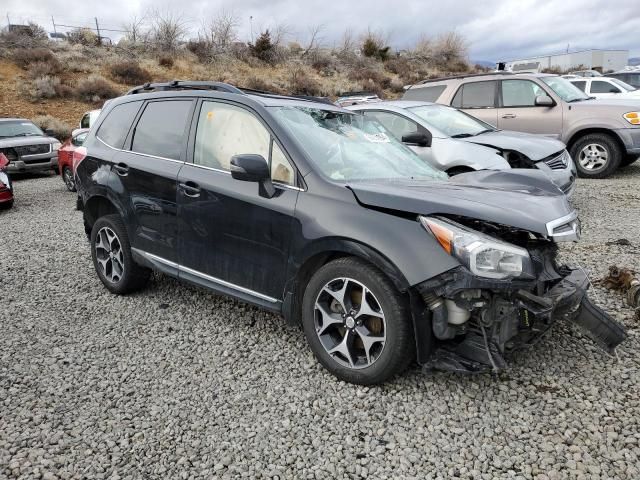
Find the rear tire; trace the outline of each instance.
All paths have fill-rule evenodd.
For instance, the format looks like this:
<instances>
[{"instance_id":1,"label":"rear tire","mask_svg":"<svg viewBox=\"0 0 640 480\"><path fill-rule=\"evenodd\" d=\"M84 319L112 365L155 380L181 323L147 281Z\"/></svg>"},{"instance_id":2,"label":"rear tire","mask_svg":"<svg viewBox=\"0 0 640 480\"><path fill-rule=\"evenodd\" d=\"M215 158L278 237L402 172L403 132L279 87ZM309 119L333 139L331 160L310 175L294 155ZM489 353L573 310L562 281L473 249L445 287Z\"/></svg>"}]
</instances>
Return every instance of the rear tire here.
<instances>
[{"instance_id":1,"label":"rear tire","mask_svg":"<svg viewBox=\"0 0 640 480\"><path fill-rule=\"evenodd\" d=\"M370 385L382 383L405 370L415 358L415 344L409 310L405 300L386 276L372 265L352 256L335 260L321 267L312 277L305 289L302 308L302 321L305 335L314 354L321 364L339 379L352 383Z\"/></svg>"},{"instance_id":2,"label":"rear tire","mask_svg":"<svg viewBox=\"0 0 640 480\"><path fill-rule=\"evenodd\" d=\"M94 223L90 239L92 258L98 276L104 285L110 292L118 294L126 294L141 289L147 284L151 270L136 264L133 260L128 235L119 215L111 215L102 216Z\"/></svg>"},{"instance_id":3,"label":"rear tire","mask_svg":"<svg viewBox=\"0 0 640 480\"><path fill-rule=\"evenodd\" d=\"M1 203L0 204L0 210L7 210L12 208L14 204L14 199L11 200L7 202Z\"/></svg>"},{"instance_id":4,"label":"rear tire","mask_svg":"<svg viewBox=\"0 0 640 480\"><path fill-rule=\"evenodd\" d=\"M74 192L76 191L75 180L73 174L70 167L69 166L65 166L62 170L62 178L67 188L70 192Z\"/></svg>"},{"instance_id":5,"label":"rear tire","mask_svg":"<svg viewBox=\"0 0 640 480\"><path fill-rule=\"evenodd\" d=\"M616 171L620 165L623 157L623 153L622 149L618 143L611 135L604 133L594 133L581 136L572 146L570 152L577 169L578 175L583 178L595 178L599 179L608 177Z\"/></svg>"}]
</instances>

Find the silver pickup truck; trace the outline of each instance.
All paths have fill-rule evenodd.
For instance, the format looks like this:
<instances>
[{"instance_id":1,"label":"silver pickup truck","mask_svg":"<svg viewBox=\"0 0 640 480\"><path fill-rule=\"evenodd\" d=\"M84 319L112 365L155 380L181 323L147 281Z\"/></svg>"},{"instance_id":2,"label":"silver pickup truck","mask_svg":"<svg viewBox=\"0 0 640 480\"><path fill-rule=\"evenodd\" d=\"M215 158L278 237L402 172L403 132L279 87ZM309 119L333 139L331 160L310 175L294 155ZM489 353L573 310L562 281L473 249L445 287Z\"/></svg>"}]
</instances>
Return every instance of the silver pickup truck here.
<instances>
[{"instance_id":1,"label":"silver pickup truck","mask_svg":"<svg viewBox=\"0 0 640 480\"><path fill-rule=\"evenodd\" d=\"M49 131L44 132L29 120L17 118L0 118L0 152L6 156L9 161L6 171L10 173L20 173L56 170L58 165L58 150L61 145L59 141L51 136Z\"/></svg>"}]
</instances>

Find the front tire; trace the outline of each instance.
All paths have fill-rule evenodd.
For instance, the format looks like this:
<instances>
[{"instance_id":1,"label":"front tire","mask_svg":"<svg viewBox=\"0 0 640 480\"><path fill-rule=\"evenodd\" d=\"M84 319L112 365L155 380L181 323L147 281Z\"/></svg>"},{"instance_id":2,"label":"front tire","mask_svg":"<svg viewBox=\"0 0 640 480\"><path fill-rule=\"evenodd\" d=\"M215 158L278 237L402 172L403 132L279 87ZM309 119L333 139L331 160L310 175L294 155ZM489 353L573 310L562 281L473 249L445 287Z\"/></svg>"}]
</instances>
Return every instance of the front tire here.
<instances>
[{"instance_id":1,"label":"front tire","mask_svg":"<svg viewBox=\"0 0 640 480\"><path fill-rule=\"evenodd\" d=\"M603 133L594 133L585 135L578 139L572 146L570 152L576 166L579 176L585 178L606 178L615 172L620 165L623 157L623 152L619 144L611 135Z\"/></svg>"},{"instance_id":2,"label":"front tire","mask_svg":"<svg viewBox=\"0 0 640 480\"><path fill-rule=\"evenodd\" d=\"M128 235L119 215L108 215L98 218L92 228L90 240L93 263L99 278L110 292L118 294L126 294L141 289L147 284L151 271L137 264L133 260Z\"/></svg>"},{"instance_id":3,"label":"front tire","mask_svg":"<svg viewBox=\"0 0 640 480\"><path fill-rule=\"evenodd\" d=\"M347 257L332 261L322 267L313 275L306 288L303 299L302 322L306 338L315 356L324 367L340 379L351 383L370 385L382 383L405 370L415 358L415 346L409 312L406 301L387 277L376 268L357 258Z\"/></svg>"},{"instance_id":4,"label":"front tire","mask_svg":"<svg viewBox=\"0 0 640 480\"><path fill-rule=\"evenodd\" d=\"M67 166L65 166L62 171L62 177L65 184L67 188L70 192L75 192L76 190L75 180L71 168Z\"/></svg>"}]
</instances>

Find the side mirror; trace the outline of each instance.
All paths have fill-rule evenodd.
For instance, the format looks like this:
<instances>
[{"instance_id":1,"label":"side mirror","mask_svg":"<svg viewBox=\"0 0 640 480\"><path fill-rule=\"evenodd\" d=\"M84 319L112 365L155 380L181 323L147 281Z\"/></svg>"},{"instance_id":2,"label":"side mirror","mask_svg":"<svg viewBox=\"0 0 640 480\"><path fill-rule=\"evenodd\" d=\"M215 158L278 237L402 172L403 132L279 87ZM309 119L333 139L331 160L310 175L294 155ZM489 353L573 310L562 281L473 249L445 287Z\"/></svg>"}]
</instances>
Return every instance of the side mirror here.
<instances>
[{"instance_id":1,"label":"side mirror","mask_svg":"<svg viewBox=\"0 0 640 480\"><path fill-rule=\"evenodd\" d=\"M45 135L52 137L56 136L55 135L55 131L52 129L45 129L44 131Z\"/></svg>"},{"instance_id":2,"label":"side mirror","mask_svg":"<svg viewBox=\"0 0 640 480\"><path fill-rule=\"evenodd\" d=\"M7 157L2 153L0 153L0 171L4 169L9 163L9 161Z\"/></svg>"},{"instance_id":3,"label":"side mirror","mask_svg":"<svg viewBox=\"0 0 640 480\"><path fill-rule=\"evenodd\" d=\"M554 102L552 98L547 95L537 95L535 99L535 105L538 106L543 106L550 107L554 105Z\"/></svg>"},{"instance_id":4,"label":"side mirror","mask_svg":"<svg viewBox=\"0 0 640 480\"><path fill-rule=\"evenodd\" d=\"M240 154L232 157L230 163L230 170L232 178L241 181L255 182L259 183L259 191L260 195L269 198L275 196L275 189L272 183L268 164L263 156L255 154Z\"/></svg>"},{"instance_id":5,"label":"side mirror","mask_svg":"<svg viewBox=\"0 0 640 480\"><path fill-rule=\"evenodd\" d=\"M422 132L417 132L405 135L402 138L402 142L408 144L414 145L422 147L430 147L432 143L432 134L426 130Z\"/></svg>"},{"instance_id":6,"label":"side mirror","mask_svg":"<svg viewBox=\"0 0 640 480\"><path fill-rule=\"evenodd\" d=\"M619 91L616 87L611 87L609 91L609 93L620 93L620 89Z\"/></svg>"}]
</instances>

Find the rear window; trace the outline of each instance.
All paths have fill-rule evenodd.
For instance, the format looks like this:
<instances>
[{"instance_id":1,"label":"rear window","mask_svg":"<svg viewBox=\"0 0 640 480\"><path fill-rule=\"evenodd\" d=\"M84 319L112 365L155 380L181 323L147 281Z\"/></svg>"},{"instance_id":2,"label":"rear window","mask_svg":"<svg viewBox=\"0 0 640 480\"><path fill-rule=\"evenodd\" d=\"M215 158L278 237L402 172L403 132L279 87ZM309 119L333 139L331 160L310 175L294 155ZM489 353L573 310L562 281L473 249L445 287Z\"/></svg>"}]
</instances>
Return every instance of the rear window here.
<instances>
[{"instance_id":1,"label":"rear window","mask_svg":"<svg viewBox=\"0 0 640 480\"><path fill-rule=\"evenodd\" d=\"M122 148L132 123L141 105L142 101L133 101L115 106L108 114L104 121L102 122L96 135L99 138L108 145L115 148Z\"/></svg>"},{"instance_id":2,"label":"rear window","mask_svg":"<svg viewBox=\"0 0 640 480\"><path fill-rule=\"evenodd\" d=\"M459 108L480 108L495 107L495 91L496 81L485 81L483 82L476 82L464 84L457 92L452 102L452 106Z\"/></svg>"},{"instance_id":3,"label":"rear window","mask_svg":"<svg viewBox=\"0 0 640 480\"><path fill-rule=\"evenodd\" d=\"M132 141L131 150L135 152L176 160L180 159L183 148L186 128L192 103L191 100L152 101L147 105L136 127Z\"/></svg>"},{"instance_id":4,"label":"rear window","mask_svg":"<svg viewBox=\"0 0 640 480\"><path fill-rule=\"evenodd\" d=\"M411 88L405 92L402 99L409 100L416 100L428 102L436 102L441 95L446 89L446 85L434 85L436 86L423 87Z\"/></svg>"}]
</instances>

